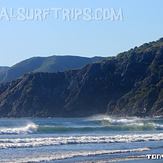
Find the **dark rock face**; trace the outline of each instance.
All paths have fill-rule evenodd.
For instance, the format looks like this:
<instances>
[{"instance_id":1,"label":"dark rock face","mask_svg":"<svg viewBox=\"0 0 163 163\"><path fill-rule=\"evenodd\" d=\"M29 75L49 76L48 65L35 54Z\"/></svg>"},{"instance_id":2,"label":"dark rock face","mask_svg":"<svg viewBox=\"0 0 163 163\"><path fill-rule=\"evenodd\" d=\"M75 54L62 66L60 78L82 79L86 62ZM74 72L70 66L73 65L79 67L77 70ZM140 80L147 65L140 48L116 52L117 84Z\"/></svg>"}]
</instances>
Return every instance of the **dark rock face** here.
<instances>
[{"instance_id":1,"label":"dark rock face","mask_svg":"<svg viewBox=\"0 0 163 163\"><path fill-rule=\"evenodd\" d=\"M163 40L161 39L158 41L145 44L138 48L131 49L130 51L120 54L116 57L109 58L98 63L90 64L81 69L55 73L33 73L25 75L20 79L0 86L0 113L1 117L38 117L76 117L87 116L95 114L105 114L121 116L146 116L163 115Z\"/></svg>"}]
</instances>

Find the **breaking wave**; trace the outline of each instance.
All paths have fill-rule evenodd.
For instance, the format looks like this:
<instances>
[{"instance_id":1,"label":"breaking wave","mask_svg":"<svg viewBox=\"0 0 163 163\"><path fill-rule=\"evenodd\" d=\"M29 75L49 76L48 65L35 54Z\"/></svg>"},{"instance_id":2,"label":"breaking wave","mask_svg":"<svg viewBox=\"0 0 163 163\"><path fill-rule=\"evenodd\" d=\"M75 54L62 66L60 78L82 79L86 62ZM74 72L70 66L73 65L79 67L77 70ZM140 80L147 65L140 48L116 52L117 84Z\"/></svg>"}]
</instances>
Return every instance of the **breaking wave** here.
<instances>
[{"instance_id":1,"label":"breaking wave","mask_svg":"<svg viewBox=\"0 0 163 163\"><path fill-rule=\"evenodd\" d=\"M131 130L137 131L150 130L163 130L163 125L162 123L158 123L155 119L153 120L149 118L145 118L131 117L124 117L126 118L120 117L111 117L103 115L98 115L100 116L94 116L87 119L91 121L97 122L107 129L114 130L126 131Z\"/></svg>"},{"instance_id":2,"label":"breaking wave","mask_svg":"<svg viewBox=\"0 0 163 163\"><path fill-rule=\"evenodd\" d=\"M154 120L145 118L129 117L124 118L104 116L93 116L95 117L84 118L75 122L71 122L71 124L63 123L56 124L52 123L48 124L38 124L30 121L23 123L20 122L19 124L14 126L12 125L0 127L0 135L5 134L22 134L43 133L66 133L68 132L73 133L71 132L80 133L84 133L96 131L100 131L104 132L111 131L143 131L148 130L146 131L155 130L163 130L163 121L161 120ZM19 125L22 124L21 126Z\"/></svg>"},{"instance_id":3,"label":"breaking wave","mask_svg":"<svg viewBox=\"0 0 163 163\"><path fill-rule=\"evenodd\" d=\"M0 138L0 148L20 148L33 147L50 146L57 145L76 144L89 144L108 143L117 143L134 142L153 141L158 141L163 140L163 133L156 133L154 134L132 134L107 136L68 136L52 137L48 137L42 138L44 137L30 138L10 138L6 139L4 138Z\"/></svg>"},{"instance_id":4,"label":"breaking wave","mask_svg":"<svg viewBox=\"0 0 163 163\"><path fill-rule=\"evenodd\" d=\"M22 134L27 133L31 133L35 131L37 131L38 126L35 124L31 122L27 124L22 126L10 127L0 127L0 134L19 134L24 133Z\"/></svg>"}]
</instances>

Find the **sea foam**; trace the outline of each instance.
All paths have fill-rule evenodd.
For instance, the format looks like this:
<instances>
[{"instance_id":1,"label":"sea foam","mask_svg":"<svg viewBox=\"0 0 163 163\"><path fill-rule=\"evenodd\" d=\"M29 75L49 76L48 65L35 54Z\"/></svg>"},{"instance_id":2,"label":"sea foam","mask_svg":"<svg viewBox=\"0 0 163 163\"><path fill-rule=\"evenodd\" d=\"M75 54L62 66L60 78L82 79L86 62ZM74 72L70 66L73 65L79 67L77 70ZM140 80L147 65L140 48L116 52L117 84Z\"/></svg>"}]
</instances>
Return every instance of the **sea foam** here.
<instances>
[{"instance_id":1,"label":"sea foam","mask_svg":"<svg viewBox=\"0 0 163 163\"><path fill-rule=\"evenodd\" d=\"M42 138L44 137L36 138L10 138L6 139L4 138L0 138L0 148L22 148L33 147L50 146L57 145L76 144L87 144L110 143L118 143L131 142L150 141L158 141L163 140L163 133L156 133L152 134L130 134L122 135L104 136L68 136L52 137L48 137Z\"/></svg>"},{"instance_id":2,"label":"sea foam","mask_svg":"<svg viewBox=\"0 0 163 163\"><path fill-rule=\"evenodd\" d=\"M37 130L38 127L35 123L31 122L29 123L28 123L22 126L12 127L1 127L0 130L0 134L13 134L28 133L32 133L32 132Z\"/></svg>"}]
</instances>

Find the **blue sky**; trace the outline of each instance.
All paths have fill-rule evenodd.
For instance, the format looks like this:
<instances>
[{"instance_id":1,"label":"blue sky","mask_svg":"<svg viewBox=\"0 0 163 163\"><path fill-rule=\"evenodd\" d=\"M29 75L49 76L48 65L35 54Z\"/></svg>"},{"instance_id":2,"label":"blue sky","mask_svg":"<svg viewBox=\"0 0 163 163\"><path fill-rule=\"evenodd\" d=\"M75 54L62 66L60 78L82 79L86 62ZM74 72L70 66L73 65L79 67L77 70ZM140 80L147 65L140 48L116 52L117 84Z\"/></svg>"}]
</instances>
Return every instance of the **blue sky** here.
<instances>
[{"instance_id":1,"label":"blue sky","mask_svg":"<svg viewBox=\"0 0 163 163\"><path fill-rule=\"evenodd\" d=\"M12 8L16 9L21 8L38 8L42 9L47 8L81 8L79 9L88 8L112 8L117 9L121 8L123 12L123 21L81 21L83 20L69 21L57 20L51 17L43 21L23 21L13 20L9 21L5 20L0 20L0 61L0 66L10 66L24 59L35 56L64 55L78 55L91 57L92 56L112 56L136 46L138 46L145 42L156 40L163 37L163 12L162 8L163 4L162 0L122 0L94 0L90 1L86 0L46 0L42 1L38 0L17 0L13 1L9 0L0 0L0 14L3 8L7 9Z\"/></svg>"}]
</instances>

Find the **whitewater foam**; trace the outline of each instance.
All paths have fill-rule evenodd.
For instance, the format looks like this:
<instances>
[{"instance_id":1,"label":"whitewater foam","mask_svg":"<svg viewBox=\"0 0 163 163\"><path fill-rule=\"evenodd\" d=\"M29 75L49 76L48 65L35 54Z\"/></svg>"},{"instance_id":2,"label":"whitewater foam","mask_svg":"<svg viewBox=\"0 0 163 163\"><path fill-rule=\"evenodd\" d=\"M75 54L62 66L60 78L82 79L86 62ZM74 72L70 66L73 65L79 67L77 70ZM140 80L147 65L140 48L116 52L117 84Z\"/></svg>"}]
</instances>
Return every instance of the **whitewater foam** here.
<instances>
[{"instance_id":1,"label":"whitewater foam","mask_svg":"<svg viewBox=\"0 0 163 163\"><path fill-rule=\"evenodd\" d=\"M32 133L32 132L37 130L38 126L35 124L31 122L27 124L22 126L14 127L8 127L10 128L4 127L2 128L1 126L0 130L0 134L13 134L28 133Z\"/></svg>"},{"instance_id":2,"label":"whitewater foam","mask_svg":"<svg viewBox=\"0 0 163 163\"><path fill-rule=\"evenodd\" d=\"M157 134L136 134L132 135L130 134L122 135L104 136L70 136L54 137L36 138L11 138L5 139L1 138L0 141L0 148L20 148L31 147L50 146L57 145L76 144L88 144L93 143L91 144L105 143L116 143L131 142L150 141L156 141L163 140L163 133L159 133Z\"/></svg>"},{"instance_id":3,"label":"whitewater foam","mask_svg":"<svg viewBox=\"0 0 163 163\"><path fill-rule=\"evenodd\" d=\"M161 130L163 129L163 125L158 123L154 122L155 119L146 118L130 117L112 117L105 115L96 115L98 116L93 116L88 118L87 120L91 121L95 121L99 122L102 126L107 127L111 129L124 130L152 130L156 129L157 130Z\"/></svg>"},{"instance_id":4,"label":"whitewater foam","mask_svg":"<svg viewBox=\"0 0 163 163\"><path fill-rule=\"evenodd\" d=\"M88 120L99 121L105 121L112 124L123 124L134 123L143 121L146 120L141 118L135 117L112 117L105 115L98 115L90 117L89 116Z\"/></svg>"}]
</instances>

